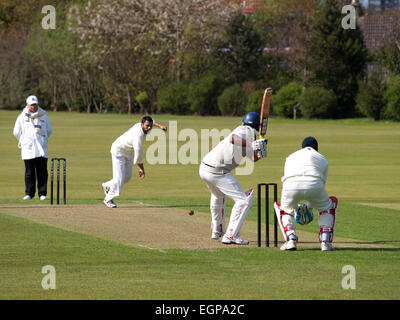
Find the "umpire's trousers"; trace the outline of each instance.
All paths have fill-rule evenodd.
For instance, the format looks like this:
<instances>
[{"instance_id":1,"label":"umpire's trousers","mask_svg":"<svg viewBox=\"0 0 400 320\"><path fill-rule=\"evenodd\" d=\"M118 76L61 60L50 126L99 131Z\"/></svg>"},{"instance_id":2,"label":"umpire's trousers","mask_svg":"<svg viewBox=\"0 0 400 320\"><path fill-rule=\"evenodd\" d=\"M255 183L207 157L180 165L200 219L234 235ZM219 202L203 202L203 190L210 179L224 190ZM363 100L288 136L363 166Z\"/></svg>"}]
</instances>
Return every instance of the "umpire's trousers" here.
<instances>
[{"instance_id":1,"label":"umpire's trousers","mask_svg":"<svg viewBox=\"0 0 400 320\"><path fill-rule=\"evenodd\" d=\"M24 160L25 166L25 195L29 195L32 199L35 195L36 191L36 180L37 182L38 193L39 197L43 195L46 196L47 194L48 170L47 172L47 158L41 157L32 159Z\"/></svg>"}]
</instances>

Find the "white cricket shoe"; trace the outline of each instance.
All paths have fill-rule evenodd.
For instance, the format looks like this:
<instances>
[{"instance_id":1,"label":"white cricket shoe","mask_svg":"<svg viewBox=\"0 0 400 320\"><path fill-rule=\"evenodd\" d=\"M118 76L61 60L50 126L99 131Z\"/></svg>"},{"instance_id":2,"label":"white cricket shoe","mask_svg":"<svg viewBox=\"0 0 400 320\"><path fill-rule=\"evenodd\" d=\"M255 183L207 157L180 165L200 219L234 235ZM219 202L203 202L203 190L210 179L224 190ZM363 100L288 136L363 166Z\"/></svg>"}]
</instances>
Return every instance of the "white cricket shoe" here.
<instances>
[{"instance_id":1,"label":"white cricket shoe","mask_svg":"<svg viewBox=\"0 0 400 320\"><path fill-rule=\"evenodd\" d=\"M23 200L28 200L32 199L31 196L27 195L26 194L23 198Z\"/></svg>"},{"instance_id":2,"label":"white cricket shoe","mask_svg":"<svg viewBox=\"0 0 400 320\"><path fill-rule=\"evenodd\" d=\"M334 249L333 245L329 242L321 242L321 251L333 251Z\"/></svg>"},{"instance_id":3,"label":"white cricket shoe","mask_svg":"<svg viewBox=\"0 0 400 320\"><path fill-rule=\"evenodd\" d=\"M41 195L39 198L41 201L42 199L42 201L47 199L45 195Z\"/></svg>"},{"instance_id":4,"label":"white cricket shoe","mask_svg":"<svg viewBox=\"0 0 400 320\"><path fill-rule=\"evenodd\" d=\"M108 201L104 200L104 203L107 207L112 208L117 208L117 206L112 199Z\"/></svg>"},{"instance_id":5,"label":"white cricket shoe","mask_svg":"<svg viewBox=\"0 0 400 320\"><path fill-rule=\"evenodd\" d=\"M211 237L211 239L217 240L224 235L224 233L219 231L213 231Z\"/></svg>"},{"instance_id":6,"label":"white cricket shoe","mask_svg":"<svg viewBox=\"0 0 400 320\"><path fill-rule=\"evenodd\" d=\"M295 240L288 240L290 241L286 241L281 247L280 250L284 251L285 250L289 250L293 251L297 249L297 245Z\"/></svg>"},{"instance_id":7,"label":"white cricket shoe","mask_svg":"<svg viewBox=\"0 0 400 320\"><path fill-rule=\"evenodd\" d=\"M225 234L223 237L222 242L224 244L229 244L244 245L248 245L249 243L249 241L241 238L239 237L229 236Z\"/></svg>"},{"instance_id":8,"label":"white cricket shoe","mask_svg":"<svg viewBox=\"0 0 400 320\"><path fill-rule=\"evenodd\" d=\"M106 196L110 189L109 187L104 184L106 183L103 183L102 186L103 191L105 196Z\"/></svg>"}]
</instances>

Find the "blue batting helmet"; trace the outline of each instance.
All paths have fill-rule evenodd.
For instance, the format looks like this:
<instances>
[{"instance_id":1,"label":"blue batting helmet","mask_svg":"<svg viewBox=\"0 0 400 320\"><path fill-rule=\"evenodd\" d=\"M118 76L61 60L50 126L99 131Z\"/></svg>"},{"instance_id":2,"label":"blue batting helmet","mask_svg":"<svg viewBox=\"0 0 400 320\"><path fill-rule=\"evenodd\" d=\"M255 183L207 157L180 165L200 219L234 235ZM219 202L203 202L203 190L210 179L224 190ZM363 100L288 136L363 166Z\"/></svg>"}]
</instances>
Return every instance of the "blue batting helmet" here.
<instances>
[{"instance_id":1,"label":"blue batting helmet","mask_svg":"<svg viewBox=\"0 0 400 320\"><path fill-rule=\"evenodd\" d=\"M254 112L250 112L246 114L242 121L243 125L247 125L257 130L259 129L260 121L260 117L258 113Z\"/></svg>"}]
</instances>

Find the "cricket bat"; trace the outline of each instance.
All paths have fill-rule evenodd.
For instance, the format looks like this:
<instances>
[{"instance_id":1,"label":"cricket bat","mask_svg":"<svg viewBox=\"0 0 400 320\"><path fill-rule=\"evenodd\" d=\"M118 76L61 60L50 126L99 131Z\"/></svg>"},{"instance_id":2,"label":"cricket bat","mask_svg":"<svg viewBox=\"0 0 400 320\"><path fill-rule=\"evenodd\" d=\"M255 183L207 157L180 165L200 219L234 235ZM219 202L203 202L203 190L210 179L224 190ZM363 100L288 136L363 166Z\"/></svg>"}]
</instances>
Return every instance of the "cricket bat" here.
<instances>
[{"instance_id":1,"label":"cricket bat","mask_svg":"<svg viewBox=\"0 0 400 320\"><path fill-rule=\"evenodd\" d=\"M265 89L262 101L260 116L259 137L261 139L265 139L265 136L267 131L268 119L269 115L271 98L272 94L272 89L270 88L266 88L268 89Z\"/></svg>"}]
</instances>

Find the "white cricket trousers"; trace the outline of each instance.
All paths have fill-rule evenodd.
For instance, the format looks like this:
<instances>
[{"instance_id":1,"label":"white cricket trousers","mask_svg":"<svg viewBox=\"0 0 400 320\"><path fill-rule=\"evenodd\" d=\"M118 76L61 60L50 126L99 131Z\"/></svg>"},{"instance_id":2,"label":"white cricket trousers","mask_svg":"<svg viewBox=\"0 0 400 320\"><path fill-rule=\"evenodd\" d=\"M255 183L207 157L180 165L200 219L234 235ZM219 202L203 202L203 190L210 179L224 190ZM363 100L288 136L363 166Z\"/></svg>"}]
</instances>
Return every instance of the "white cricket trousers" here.
<instances>
[{"instance_id":1,"label":"white cricket trousers","mask_svg":"<svg viewBox=\"0 0 400 320\"><path fill-rule=\"evenodd\" d=\"M117 156L112 154L112 160L113 178L104 184L110 189L106 196L104 200L108 201L120 195L123 185L127 183L131 179L132 175L133 163L133 156L129 158L122 156Z\"/></svg>"},{"instance_id":2,"label":"white cricket trousers","mask_svg":"<svg viewBox=\"0 0 400 320\"><path fill-rule=\"evenodd\" d=\"M307 181L300 177L299 179L293 178L284 182L281 195L281 209L288 214L281 216L280 227L287 231L282 231L286 240L291 233L296 235L295 230L296 223L293 215L297 212L299 202L306 199L310 204L311 207L317 209L319 213L318 216L318 223L320 227L320 235L325 229L330 231L333 239L333 232L335 224L335 216L328 211L335 206L325 190L325 184L320 179L314 179Z\"/></svg>"},{"instance_id":3,"label":"white cricket trousers","mask_svg":"<svg viewBox=\"0 0 400 320\"><path fill-rule=\"evenodd\" d=\"M324 211L330 208L331 202L325 188L324 182L318 179L307 181L301 180L291 179L284 182L281 195L281 209L290 214L294 215L296 212L300 201L305 200L310 201L311 207L316 209L320 212Z\"/></svg>"},{"instance_id":4,"label":"white cricket trousers","mask_svg":"<svg viewBox=\"0 0 400 320\"><path fill-rule=\"evenodd\" d=\"M236 179L231 173L221 174L215 174L202 169L202 164L200 167L199 174L201 178L205 183L211 193L210 206L212 221L211 226L213 230L219 225L225 225L225 212L226 196L230 197L235 203L232 210L228 227L227 234L239 237L240 235L240 230L246 217L247 213L251 206L251 204L246 194Z\"/></svg>"}]
</instances>

